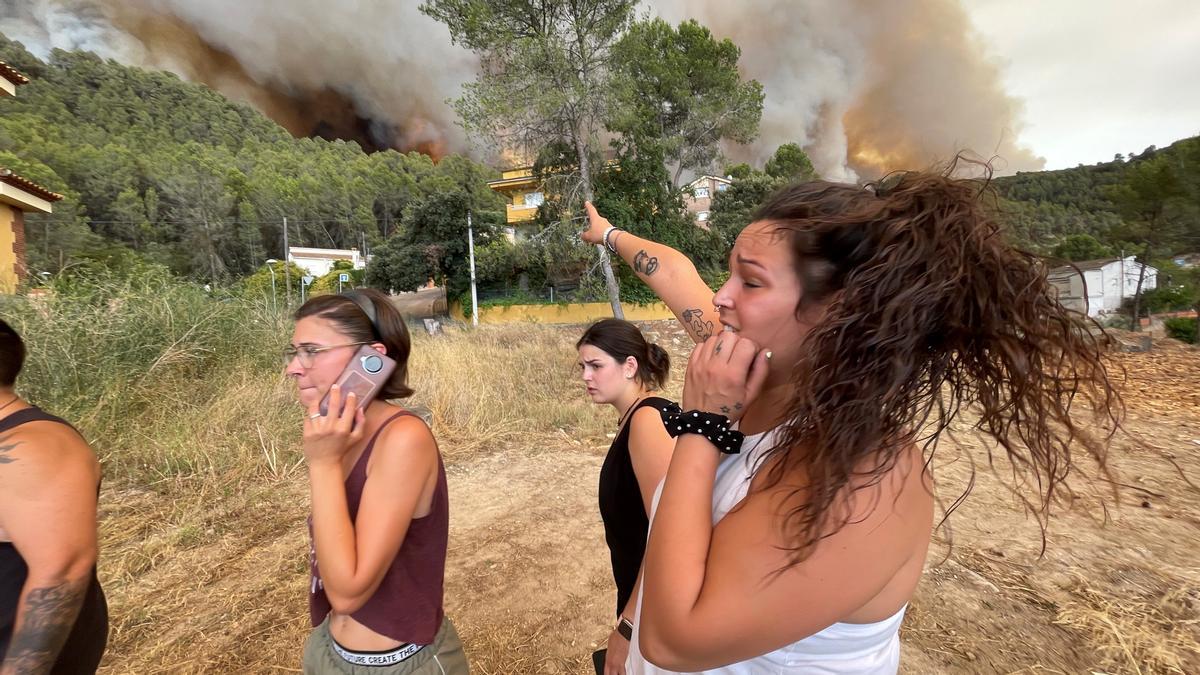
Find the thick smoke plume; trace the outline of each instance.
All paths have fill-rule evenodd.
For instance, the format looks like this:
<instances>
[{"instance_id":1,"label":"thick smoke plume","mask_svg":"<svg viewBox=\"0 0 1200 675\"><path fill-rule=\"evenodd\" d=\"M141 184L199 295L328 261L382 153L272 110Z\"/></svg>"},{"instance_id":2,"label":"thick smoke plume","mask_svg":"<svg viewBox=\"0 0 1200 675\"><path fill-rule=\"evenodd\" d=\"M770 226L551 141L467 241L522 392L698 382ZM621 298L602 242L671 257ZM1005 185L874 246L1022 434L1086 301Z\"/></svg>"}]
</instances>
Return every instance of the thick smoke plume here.
<instances>
[{"instance_id":1,"label":"thick smoke plume","mask_svg":"<svg viewBox=\"0 0 1200 675\"><path fill-rule=\"evenodd\" d=\"M51 48L85 48L126 63L171 70L256 106L295 134L356 140L368 149L390 147L432 154L470 150L445 100L459 95L461 84L474 78L476 59L450 43L447 29L417 12L415 0L340 3L307 0L0 0L0 30L43 55ZM729 148L731 157L760 161L783 142L799 142L825 177L849 179L893 169L921 167L965 149L996 160L1000 173L1041 168L1043 161L1019 143L1021 103L1002 91L1000 73L957 0L807 0L653 0L646 9L673 22L692 17L742 46L744 74L762 82L767 96L759 141L747 148Z\"/></svg>"},{"instance_id":2,"label":"thick smoke plume","mask_svg":"<svg viewBox=\"0 0 1200 675\"><path fill-rule=\"evenodd\" d=\"M871 176L890 169L918 168L949 159L961 149L995 160L998 172L1040 169L1045 161L1018 144L1022 104L1002 91L1000 67L991 59L958 0L805 0L761 0L730 2L723 0L658 0L654 5L664 18L674 21L692 17L741 46L744 73L762 82L766 95L760 141L754 151L758 157L785 141L799 142L808 151L817 169L828 178L851 177L854 170Z\"/></svg>"},{"instance_id":3,"label":"thick smoke plume","mask_svg":"<svg viewBox=\"0 0 1200 675\"><path fill-rule=\"evenodd\" d=\"M417 12L415 2L332 3L321 0L19 0L15 8L0 0L0 30L43 56L51 48L86 48L118 61L176 72L184 78L202 82L234 99L254 105L294 134L355 140L369 150L388 147L425 152L436 157L467 144L446 102L474 72L474 57L451 45L447 29Z\"/></svg>"}]
</instances>

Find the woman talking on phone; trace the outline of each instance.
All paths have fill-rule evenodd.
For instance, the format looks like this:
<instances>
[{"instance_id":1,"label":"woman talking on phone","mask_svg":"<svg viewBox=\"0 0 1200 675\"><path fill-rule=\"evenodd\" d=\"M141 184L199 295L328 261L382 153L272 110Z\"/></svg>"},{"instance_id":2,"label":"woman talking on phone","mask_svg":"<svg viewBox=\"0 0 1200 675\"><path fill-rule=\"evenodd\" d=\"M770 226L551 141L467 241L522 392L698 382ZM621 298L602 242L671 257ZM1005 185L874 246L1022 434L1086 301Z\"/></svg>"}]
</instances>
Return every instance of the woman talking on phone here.
<instances>
[{"instance_id":1,"label":"woman talking on phone","mask_svg":"<svg viewBox=\"0 0 1200 675\"><path fill-rule=\"evenodd\" d=\"M906 173L870 187L819 181L788 186L767 199L737 238L729 260L730 277L714 296L685 255L613 228L590 206L586 241L607 244L676 312L698 343L688 363L681 412L668 420L667 431L677 438L667 476L654 505L629 662L631 675L690 672L730 675L801 673L891 675L899 669L899 627L922 573L935 516L931 457L937 439L963 408L973 409L972 427L992 438L1011 466L1039 491L1028 499L1046 510L1082 451L1104 466L1104 446L1080 414L1090 407L1112 431L1119 423L1121 406L1102 361L1104 342L1090 334L1086 320L1059 304L1040 258L1011 248L982 202L983 182L954 179L947 173Z\"/></svg>"},{"instance_id":2,"label":"woman talking on phone","mask_svg":"<svg viewBox=\"0 0 1200 675\"><path fill-rule=\"evenodd\" d=\"M313 298L297 309L292 343L285 349L286 374L295 380L299 401L305 409L303 441L311 488L309 605L313 629L305 644L302 669L309 675L373 673L395 675L464 674L469 671L461 642L443 610L443 587L448 531L447 483L442 460L434 436L421 418L387 400L405 398L413 393L406 383L410 341L403 319L385 295L371 289Z\"/></svg>"}]
</instances>

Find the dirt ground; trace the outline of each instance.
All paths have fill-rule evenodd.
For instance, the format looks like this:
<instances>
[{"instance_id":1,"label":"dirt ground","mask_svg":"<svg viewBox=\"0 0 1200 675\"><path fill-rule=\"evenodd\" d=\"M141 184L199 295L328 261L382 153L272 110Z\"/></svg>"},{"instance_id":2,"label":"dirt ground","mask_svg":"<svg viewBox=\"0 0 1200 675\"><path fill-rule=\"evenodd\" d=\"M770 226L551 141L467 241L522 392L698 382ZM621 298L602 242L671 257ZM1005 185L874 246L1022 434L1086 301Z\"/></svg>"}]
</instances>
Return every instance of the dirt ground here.
<instances>
[{"instance_id":1,"label":"dirt ground","mask_svg":"<svg viewBox=\"0 0 1200 675\"><path fill-rule=\"evenodd\" d=\"M986 448L967 431L940 452L935 472L940 499L951 501L963 490L973 460L978 476L969 500L951 516L952 545L946 546L943 528L902 629L902 673L1200 673L1200 350L1163 340L1150 352L1113 356L1128 372L1129 432L1112 444L1113 481L1079 479L1077 500L1050 519L1044 555L1039 527L1010 490L987 467ZM106 488L102 498L102 575L112 609L110 647L102 673L210 672L298 672L300 649L307 630L305 517L308 497L302 466L277 469L273 479L222 487ZM577 438L566 430L535 433L520 441L450 463L451 534L446 593L448 611L465 642L475 673L590 673L590 654L609 633L615 599L596 501L597 477L609 438ZM652 335L681 355L684 345L668 325L649 325Z\"/></svg>"}]
</instances>

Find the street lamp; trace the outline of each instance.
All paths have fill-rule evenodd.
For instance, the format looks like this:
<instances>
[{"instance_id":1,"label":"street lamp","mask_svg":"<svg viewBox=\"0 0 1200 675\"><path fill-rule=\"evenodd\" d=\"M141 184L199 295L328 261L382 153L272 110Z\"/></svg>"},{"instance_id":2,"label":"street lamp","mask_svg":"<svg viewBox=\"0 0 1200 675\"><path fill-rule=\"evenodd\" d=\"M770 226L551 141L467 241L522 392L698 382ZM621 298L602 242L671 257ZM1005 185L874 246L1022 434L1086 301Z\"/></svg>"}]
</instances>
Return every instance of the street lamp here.
<instances>
[{"instance_id":1,"label":"street lamp","mask_svg":"<svg viewBox=\"0 0 1200 675\"><path fill-rule=\"evenodd\" d=\"M279 260L274 259L267 259L266 263L271 274L273 308L275 315L279 314L278 313L276 289L275 273L273 267Z\"/></svg>"}]
</instances>

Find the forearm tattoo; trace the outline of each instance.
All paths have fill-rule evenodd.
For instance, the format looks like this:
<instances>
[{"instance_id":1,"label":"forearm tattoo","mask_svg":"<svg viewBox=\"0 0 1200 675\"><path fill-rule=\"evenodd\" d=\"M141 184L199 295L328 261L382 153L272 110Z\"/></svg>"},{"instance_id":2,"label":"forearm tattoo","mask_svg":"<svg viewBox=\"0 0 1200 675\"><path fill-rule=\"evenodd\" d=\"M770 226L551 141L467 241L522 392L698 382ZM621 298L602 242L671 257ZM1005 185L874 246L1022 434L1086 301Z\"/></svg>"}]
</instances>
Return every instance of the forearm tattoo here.
<instances>
[{"instance_id":1,"label":"forearm tattoo","mask_svg":"<svg viewBox=\"0 0 1200 675\"><path fill-rule=\"evenodd\" d=\"M635 271L646 276L652 276L659 266L657 257L650 256L644 249L638 251L634 258L633 266Z\"/></svg>"},{"instance_id":2,"label":"forearm tattoo","mask_svg":"<svg viewBox=\"0 0 1200 675\"><path fill-rule=\"evenodd\" d=\"M707 339L713 334L713 323L703 319L704 313L698 308L686 309L682 312L682 317L686 328L690 330L696 337L699 342Z\"/></svg>"},{"instance_id":3,"label":"forearm tattoo","mask_svg":"<svg viewBox=\"0 0 1200 675\"><path fill-rule=\"evenodd\" d=\"M9 437L0 437L0 464L5 464L13 462L17 460L9 453L19 445L20 445L20 441L11 441L10 443Z\"/></svg>"},{"instance_id":4,"label":"forearm tattoo","mask_svg":"<svg viewBox=\"0 0 1200 675\"><path fill-rule=\"evenodd\" d=\"M68 637L78 615L90 578L65 582L52 586L32 589L26 594L24 606L17 618L16 629L12 637L3 666L9 672L22 675L49 672Z\"/></svg>"}]
</instances>

